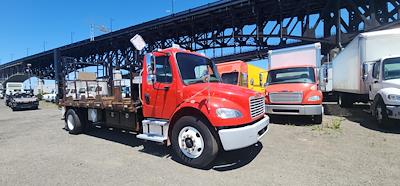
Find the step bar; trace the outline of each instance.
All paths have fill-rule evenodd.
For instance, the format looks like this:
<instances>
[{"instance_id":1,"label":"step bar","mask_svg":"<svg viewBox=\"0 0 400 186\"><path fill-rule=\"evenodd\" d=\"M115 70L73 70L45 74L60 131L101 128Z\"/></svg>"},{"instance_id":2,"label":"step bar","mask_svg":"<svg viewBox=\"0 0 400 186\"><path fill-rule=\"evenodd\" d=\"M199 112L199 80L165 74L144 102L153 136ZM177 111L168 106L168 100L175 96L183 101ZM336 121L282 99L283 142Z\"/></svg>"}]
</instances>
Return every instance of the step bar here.
<instances>
[{"instance_id":1,"label":"step bar","mask_svg":"<svg viewBox=\"0 0 400 186\"><path fill-rule=\"evenodd\" d=\"M152 141L161 143L165 142L168 138L168 133L169 123L167 120L153 119L147 119L142 121L142 125L143 133L136 136L136 137L140 139Z\"/></svg>"}]
</instances>

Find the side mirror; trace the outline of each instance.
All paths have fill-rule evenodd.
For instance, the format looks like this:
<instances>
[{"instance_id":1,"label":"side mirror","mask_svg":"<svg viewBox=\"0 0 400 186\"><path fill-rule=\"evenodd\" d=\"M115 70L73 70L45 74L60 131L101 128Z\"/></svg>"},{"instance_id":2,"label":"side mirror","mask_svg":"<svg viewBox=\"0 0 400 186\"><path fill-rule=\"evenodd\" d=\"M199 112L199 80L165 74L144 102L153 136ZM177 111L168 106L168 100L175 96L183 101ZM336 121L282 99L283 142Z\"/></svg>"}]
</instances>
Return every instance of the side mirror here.
<instances>
[{"instance_id":1,"label":"side mirror","mask_svg":"<svg viewBox=\"0 0 400 186\"><path fill-rule=\"evenodd\" d=\"M147 83L150 84L154 84L155 81L156 83L156 77L155 73L156 67L156 61L155 56L150 53L149 53L147 54L146 55L146 59L147 75Z\"/></svg>"},{"instance_id":2,"label":"side mirror","mask_svg":"<svg viewBox=\"0 0 400 186\"><path fill-rule=\"evenodd\" d=\"M364 74L362 78L364 79L362 80L366 80L368 76L367 74Z\"/></svg>"},{"instance_id":3,"label":"side mirror","mask_svg":"<svg viewBox=\"0 0 400 186\"><path fill-rule=\"evenodd\" d=\"M362 72L363 74L362 79L365 80L367 79L368 75L368 64L363 64Z\"/></svg>"}]
</instances>

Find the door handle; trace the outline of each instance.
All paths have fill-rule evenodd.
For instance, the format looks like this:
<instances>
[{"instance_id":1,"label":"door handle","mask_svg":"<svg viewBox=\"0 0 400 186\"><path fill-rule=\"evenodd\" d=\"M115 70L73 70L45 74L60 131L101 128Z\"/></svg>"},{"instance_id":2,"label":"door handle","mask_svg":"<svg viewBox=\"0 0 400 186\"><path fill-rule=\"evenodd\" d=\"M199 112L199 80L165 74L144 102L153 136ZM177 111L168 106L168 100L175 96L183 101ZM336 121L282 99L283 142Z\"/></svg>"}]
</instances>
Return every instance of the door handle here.
<instances>
[{"instance_id":1,"label":"door handle","mask_svg":"<svg viewBox=\"0 0 400 186\"><path fill-rule=\"evenodd\" d=\"M150 104L150 95L147 93L144 95L145 101L146 104Z\"/></svg>"}]
</instances>

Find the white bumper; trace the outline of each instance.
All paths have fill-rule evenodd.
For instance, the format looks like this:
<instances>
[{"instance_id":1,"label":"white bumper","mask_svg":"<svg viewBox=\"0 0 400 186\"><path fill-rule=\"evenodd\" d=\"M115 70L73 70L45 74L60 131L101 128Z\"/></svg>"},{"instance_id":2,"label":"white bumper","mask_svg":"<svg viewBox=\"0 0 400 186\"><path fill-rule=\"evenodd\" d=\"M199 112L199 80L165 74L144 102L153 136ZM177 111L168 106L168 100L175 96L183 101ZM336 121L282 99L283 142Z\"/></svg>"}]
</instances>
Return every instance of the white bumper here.
<instances>
[{"instance_id":1,"label":"white bumper","mask_svg":"<svg viewBox=\"0 0 400 186\"><path fill-rule=\"evenodd\" d=\"M388 117L392 119L399 119L400 121L400 106L386 106L388 114Z\"/></svg>"},{"instance_id":2,"label":"white bumper","mask_svg":"<svg viewBox=\"0 0 400 186\"><path fill-rule=\"evenodd\" d=\"M323 114L323 106L321 105L266 105L265 108L267 114L287 115L319 115Z\"/></svg>"},{"instance_id":3,"label":"white bumper","mask_svg":"<svg viewBox=\"0 0 400 186\"><path fill-rule=\"evenodd\" d=\"M269 123L269 117L265 115L263 119L251 125L246 126L242 127L227 129L222 129L218 131L221 142L224 150L226 151L238 149L242 148L247 147L256 143L266 134L269 129L268 127Z\"/></svg>"}]
</instances>

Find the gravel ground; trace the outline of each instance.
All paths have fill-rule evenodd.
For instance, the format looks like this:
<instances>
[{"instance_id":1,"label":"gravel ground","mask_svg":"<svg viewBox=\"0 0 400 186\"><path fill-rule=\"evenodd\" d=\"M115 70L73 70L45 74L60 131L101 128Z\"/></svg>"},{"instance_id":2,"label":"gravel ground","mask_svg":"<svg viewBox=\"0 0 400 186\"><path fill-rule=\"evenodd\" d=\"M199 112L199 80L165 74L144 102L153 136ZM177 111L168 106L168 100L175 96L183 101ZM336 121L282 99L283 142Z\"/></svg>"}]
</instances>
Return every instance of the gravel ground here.
<instances>
[{"instance_id":1,"label":"gravel ground","mask_svg":"<svg viewBox=\"0 0 400 186\"><path fill-rule=\"evenodd\" d=\"M398 185L400 180L400 127L396 126L383 130L377 128L370 116L365 111L367 107L359 106L345 111L334 105L325 106L327 115L322 126L310 125L307 118L291 117L274 117L269 133L258 144L242 150L221 154L213 169L207 170L194 169L175 162L169 155L169 148L149 142L144 142L135 138L133 134L107 129L97 129L87 134L77 135L70 135L63 130L64 124L56 107L50 104L42 105L40 110L13 112L1 102L0 107L0 185L189 185L347 185Z\"/></svg>"}]
</instances>

